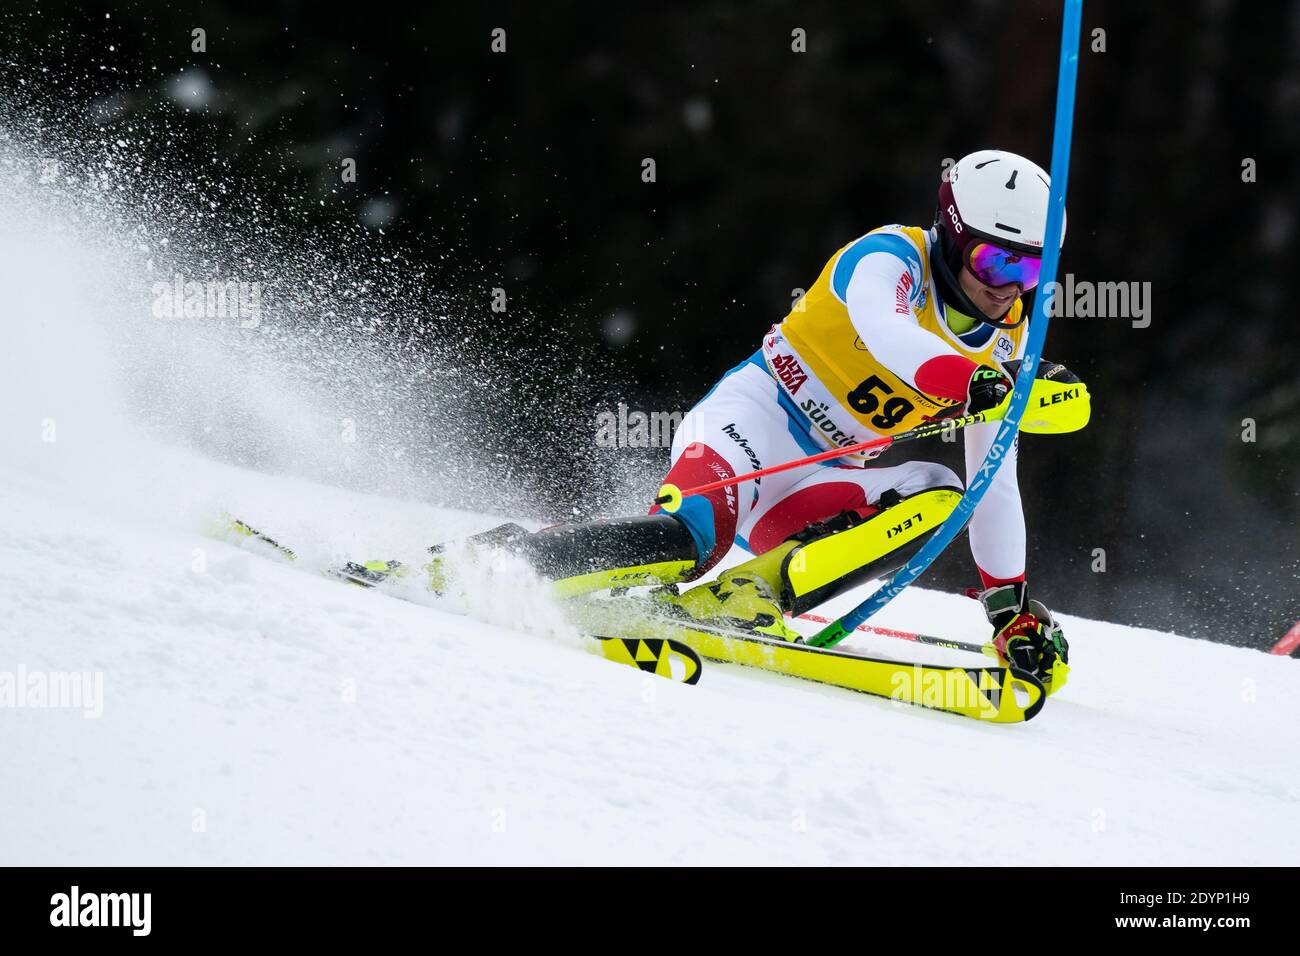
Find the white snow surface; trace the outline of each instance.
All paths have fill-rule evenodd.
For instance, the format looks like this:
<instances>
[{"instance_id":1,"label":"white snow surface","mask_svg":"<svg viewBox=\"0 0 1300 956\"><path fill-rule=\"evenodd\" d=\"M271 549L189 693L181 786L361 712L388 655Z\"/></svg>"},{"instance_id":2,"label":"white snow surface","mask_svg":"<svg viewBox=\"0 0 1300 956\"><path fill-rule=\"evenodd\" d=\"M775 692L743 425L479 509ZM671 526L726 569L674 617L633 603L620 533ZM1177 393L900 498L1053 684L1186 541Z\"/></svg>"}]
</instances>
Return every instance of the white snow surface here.
<instances>
[{"instance_id":1,"label":"white snow surface","mask_svg":"<svg viewBox=\"0 0 1300 956\"><path fill-rule=\"evenodd\" d=\"M321 556L370 543L369 553L413 557L425 542L486 526L491 520L216 466L168 471L161 456L159 483L143 487L133 514L81 499L67 486L7 468L0 474L0 671L101 673L102 709L11 707L0 710L0 864L990 864L1161 864L1294 863L1300 852L1296 661L1144 630L1064 617L1076 660L1070 684L1029 724L998 727L735 667L709 664L698 686L678 685L603 661L565 629L538 590L497 578L475 609L496 624L336 583L154 519L150 499L175 489L230 506ZM978 609L969 599L913 588L881 615L883 622L977 641L985 635ZM900 657L916 651L908 642L864 636L856 645Z\"/></svg>"},{"instance_id":2,"label":"white snow surface","mask_svg":"<svg viewBox=\"0 0 1300 956\"><path fill-rule=\"evenodd\" d=\"M1247 650L1062 615L1074 656L1070 683L1030 724L995 726L746 669L709 664L698 686L679 685L601 660L517 566L482 573L459 610L412 591L410 601L346 586L207 537L204 527L225 508L294 546L307 566L347 556L418 560L425 545L491 526L500 516L438 510L419 494L374 496L307 479L291 460L240 468L142 428L124 395L142 369L179 384L151 406L156 419L184 402L189 419L238 434L252 420L307 442L337 426L302 393L278 395L273 377L230 388L232 369L202 343L241 331L151 330L147 300L114 293L123 278L141 274L130 243L102 243L113 223L43 222L13 197L35 195L35 180L0 202L0 313L0 833L0 865L217 864L1289 864L1300 856L1300 664ZM976 603L914 586L879 615L878 623L978 642L988 634ZM78 673L103 695L81 706L41 707L27 689ZM968 657L863 634L851 644L875 654L971 662ZM273 419L292 407L292 425Z\"/></svg>"}]
</instances>

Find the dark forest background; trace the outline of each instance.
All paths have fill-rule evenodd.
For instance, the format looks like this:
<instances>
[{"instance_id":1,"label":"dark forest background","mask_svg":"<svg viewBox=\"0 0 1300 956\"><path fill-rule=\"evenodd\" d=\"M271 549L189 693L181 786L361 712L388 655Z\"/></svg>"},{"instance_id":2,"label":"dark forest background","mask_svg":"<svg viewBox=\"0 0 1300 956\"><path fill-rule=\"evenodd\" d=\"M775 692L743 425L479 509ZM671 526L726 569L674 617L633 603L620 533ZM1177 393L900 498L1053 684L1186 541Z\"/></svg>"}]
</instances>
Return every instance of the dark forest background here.
<instances>
[{"instance_id":1,"label":"dark forest background","mask_svg":"<svg viewBox=\"0 0 1300 956\"><path fill-rule=\"evenodd\" d=\"M499 419L513 448L522 437L509 428L578 401L563 360L534 358L534 343L559 340L600 371L600 401L647 409L685 409L755 346L837 247L881 223L930 224L943 161L989 145L1021 152L1048 166L1060 24L1058 2L569 4L85 3L53 0L9 12L4 83L14 83L25 42L57 29L58 68L81 66L99 87L76 95L114 97L118 119L174 93L178 76L192 101L180 122L202 128L225 163L289 194L330 200L294 206L304 228L328 228L342 216L383 234L477 316L475 327L527 383L529 414ZM1151 282L1151 326L1137 329L1126 318L1055 318L1045 353L1088 380L1095 400L1092 426L1069 439L1025 437L1020 472L1031 537L1030 576L1041 597L1065 611L1267 647L1300 617L1300 339L1292 288L1297 240L1296 142L1300 132L1300 4L1231 0L1143 3L1088 1L1085 10L1063 270L1083 282ZM589 452L594 424L586 431L525 442L528 464L572 479L548 484L554 516L585 508L583 488L602 466ZM930 585L953 589L971 584L973 569L960 543L928 575ZM625 452L643 458L647 493L657 483L667 452ZM358 183L339 188L339 160L358 159ZM494 316L490 289L506 288L512 308ZM190 51L192 28L207 30L207 53ZM492 29L506 30L506 53L491 52ZM806 30L807 53L791 52L793 29ZM643 158L656 159L657 182L641 181ZM1257 421L1257 441L1242 441L1245 418ZM956 449L936 446L925 452L953 463ZM117 68L96 73L110 43ZM1255 160L1258 181L1242 181L1245 159ZM1105 573L1093 571L1095 548L1106 550Z\"/></svg>"}]
</instances>

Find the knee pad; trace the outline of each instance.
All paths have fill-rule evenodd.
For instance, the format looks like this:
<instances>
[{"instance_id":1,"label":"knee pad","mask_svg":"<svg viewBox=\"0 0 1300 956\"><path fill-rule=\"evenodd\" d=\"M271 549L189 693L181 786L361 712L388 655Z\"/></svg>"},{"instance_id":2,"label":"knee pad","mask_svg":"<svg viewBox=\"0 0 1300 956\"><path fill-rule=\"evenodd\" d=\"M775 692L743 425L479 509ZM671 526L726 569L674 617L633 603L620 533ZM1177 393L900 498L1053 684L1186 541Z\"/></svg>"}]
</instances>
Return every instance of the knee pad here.
<instances>
[{"instance_id":1,"label":"knee pad","mask_svg":"<svg viewBox=\"0 0 1300 956\"><path fill-rule=\"evenodd\" d=\"M905 497L931 488L963 488L963 483L954 471L946 466L938 463L917 461L911 463L911 472L897 487L897 492Z\"/></svg>"},{"instance_id":2,"label":"knee pad","mask_svg":"<svg viewBox=\"0 0 1300 956\"><path fill-rule=\"evenodd\" d=\"M686 497L673 516L689 534L695 544L697 564L693 577L698 577L718 563L727 553L734 542L739 514L739 495L754 493L749 486L732 486L707 493ZM684 488L707 484L721 478L731 478L735 473L727 460L706 444L695 442L688 446L678 458L664 480ZM651 515L660 515L659 506L654 507Z\"/></svg>"}]
</instances>

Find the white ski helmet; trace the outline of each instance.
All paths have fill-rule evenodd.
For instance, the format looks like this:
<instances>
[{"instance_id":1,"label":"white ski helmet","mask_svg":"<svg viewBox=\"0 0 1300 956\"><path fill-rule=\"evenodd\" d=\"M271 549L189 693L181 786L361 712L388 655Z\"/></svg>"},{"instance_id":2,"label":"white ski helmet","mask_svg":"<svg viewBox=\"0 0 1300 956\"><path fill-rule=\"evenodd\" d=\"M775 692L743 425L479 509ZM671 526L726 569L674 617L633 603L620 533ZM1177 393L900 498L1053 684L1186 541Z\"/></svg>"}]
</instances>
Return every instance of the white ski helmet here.
<instances>
[{"instance_id":1,"label":"white ski helmet","mask_svg":"<svg viewBox=\"0 0 1300 956\"><path fill-rule=\"evenodd\" d=\"M1038 165L1019 155L1001 150L981 150L963 157L949 169L939 191L939 222L955 246L963 251L980 239L1035 256L1041 256L1044 243L1050 187L1049 175ZM1064 243L1065 231L1063 222L1060 242Z\"/></svg>"},{"instance_id":2,"label":"white ski helmet","mask_svg":"<svg viewBox=\"0 0 1300 956\"><path fill-rule=\"evenodd\" d=\"M949 169L940 186L936 220L939 254L930 257L942 295L963 313L995 328L1012 329L1027 320L1029 309L1023 307L1017 322L986 317L961 289L958 277L964 267L984 285L998 287L1017 282L1023 295L1038 285L1050 192L1049 177L1039 166L1016 154L999 150L982 150L963 157ZM1065 241L1063 220L1061 242Z\"/></svg>"}]
</instances>

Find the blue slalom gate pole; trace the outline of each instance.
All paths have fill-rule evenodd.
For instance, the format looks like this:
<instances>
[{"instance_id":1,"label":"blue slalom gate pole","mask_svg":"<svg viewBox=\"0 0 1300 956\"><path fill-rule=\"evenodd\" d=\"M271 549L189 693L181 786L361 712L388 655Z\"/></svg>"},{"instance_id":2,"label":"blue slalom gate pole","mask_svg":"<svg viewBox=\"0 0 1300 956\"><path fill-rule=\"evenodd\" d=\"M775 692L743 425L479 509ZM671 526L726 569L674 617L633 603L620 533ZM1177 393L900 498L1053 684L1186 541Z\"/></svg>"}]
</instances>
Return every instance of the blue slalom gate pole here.
<instances>
[{"instance_id":1,"label":"blue slalom gate pole","mask_svg":"<svg viewBox=\"0 0 1300 956\"><path fill-rule=\"evenodd\" d=\"M1082 7L1082 0L1065 0L1050 175L1051 181L1039 294L1035 299L1024 356L1016 380L1009 409L984 460L967 487L960 503L927 543L879 589L859 605L808 639L810 645L828 647L840 642L918 578L966 525L1004 460L1016 436L1036 373L1048 327L1058 265L1068 179Z\"/></svg>"}]
</instances>

